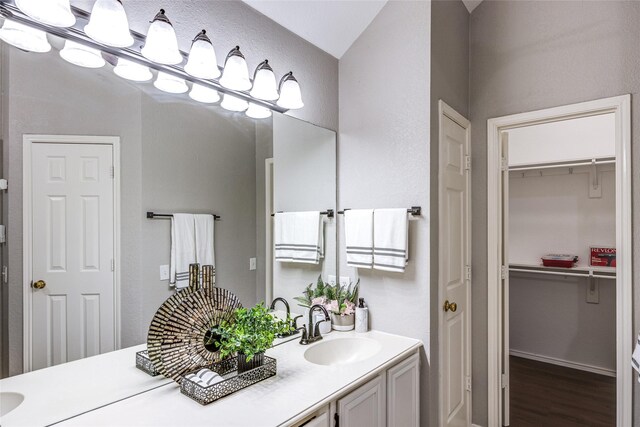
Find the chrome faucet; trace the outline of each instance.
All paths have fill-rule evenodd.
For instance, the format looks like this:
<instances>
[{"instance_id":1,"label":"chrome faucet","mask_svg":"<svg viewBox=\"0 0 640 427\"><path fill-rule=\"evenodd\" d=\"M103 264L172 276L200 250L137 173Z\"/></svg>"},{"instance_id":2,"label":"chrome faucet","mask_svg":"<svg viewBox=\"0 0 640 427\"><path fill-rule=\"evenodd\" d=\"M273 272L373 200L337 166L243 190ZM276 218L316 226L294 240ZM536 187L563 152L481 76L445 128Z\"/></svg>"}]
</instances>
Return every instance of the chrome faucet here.
<instances>
[{"instance_id":1,"label":"chrome faucet","mask_svg":"<svg viewBox=\"0 0 640 427\"><path fill-rule=\"evenodd\" d=\"M279 334L279 337L284 337L296 334L300 331L297 327L297 319L302 317L302 314L292 319L289 329L290 329L290 332L282 334ZM290 317L290 307L288 303L285 298L280 297L276 297L272 302L270 306L270 310L274 310L275 306L278 301L282 302L285 306L286 310L286 318L289 319Z\"/></svg>"},{"instance_id":2,"label":"chrome faucet","mask_svg":"<svg viewBox=\"0 0 640 427\"><path fill-rule=\"evenodd\" d=\"M309 329L308 331L305 330L301 339L300 344L305 345L315 342L322 339L322 337L319 328L319 324L325 321L329 321L330 319L329 315L325 307L319 304L315 304L310 307L309 312L309 317L308 321ZM319 309L324 313L325 319L319 321L314 324L313 313Z\"/></svg>"}]
</instances>

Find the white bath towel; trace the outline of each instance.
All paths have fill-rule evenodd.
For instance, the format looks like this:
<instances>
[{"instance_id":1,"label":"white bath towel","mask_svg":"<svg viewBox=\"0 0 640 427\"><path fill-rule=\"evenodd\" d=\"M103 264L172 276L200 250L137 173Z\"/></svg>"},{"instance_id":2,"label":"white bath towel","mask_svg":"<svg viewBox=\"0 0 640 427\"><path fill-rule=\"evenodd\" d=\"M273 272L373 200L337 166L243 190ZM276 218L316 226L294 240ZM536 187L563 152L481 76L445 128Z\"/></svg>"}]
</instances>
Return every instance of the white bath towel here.
<instances>
[{"instance_id":1,"label":"white bath towel","mask_svg":"<svg viewBox=\"0 0 640 427\"><path fill-rule=\"evenodd\" d=\"M195 231L194 215L190 214L173 214L171 222L171 247L170 270L170 284L174 285L177 289L188 288L189 280L189 265L196 262Z\"/></svg>"},{"instance_id":2,"label":"white bath towel","mask_svg":"<svg viewBox=\"0 0 640 427\"><path fill-rule=\"evenodd\" d=\"M355 209L351 210L345 210L344 214L346 255L347 265L352 267L372 269L373 264L373 241L374 237L373 230L373 209Z\"/></svg>"},{"instance_id":3,"label":"white bath towel","mask_svg":"<svg viewBox=\"0 0 640 427\"><path fill-rule=\"evenodd\" d=\"M201 267L205 265L210 265L214 266L214 277L215 275L214 227L215 228L214 216L210 214L194 214L195 231L196 262L200 264ZM200 272L202 272L202 268L200 268Z\"/></svg>"},{"instance_id":4,"label":"white bath towel","mask_svg":"<svg viewBox=\"0 0 640 427\"><path fill-rule=\"evenodd\" d=\"M403 272L408 261L408 215L406 209L376 209L374 212L374 263L373 268L381 270Z\"/></svg>"},{"instance_id":5,"label":"white bath towel","mask_svg":"<svg viewBox=\"0 0 640 427\"><path fill-rule=\"evenodd\" d=\"M635 349L632 356L632 365L634 369L638 372L638 382L640 382L640 334L639 332L638 337L636 343Z\"/></svg>"},{"instance_id":6,"label":"white bath towel","mask_svg":"<svg viewBox=\"0 0 640 427\"><path fill-rule=\"evenodd\" d=\"M292 262L317 264L319 261L324 250L323 223L319 210L312 212L298 212L276 213L275 218L274 243L275 259L279 262Z\"/></svg>"}]
</instances>

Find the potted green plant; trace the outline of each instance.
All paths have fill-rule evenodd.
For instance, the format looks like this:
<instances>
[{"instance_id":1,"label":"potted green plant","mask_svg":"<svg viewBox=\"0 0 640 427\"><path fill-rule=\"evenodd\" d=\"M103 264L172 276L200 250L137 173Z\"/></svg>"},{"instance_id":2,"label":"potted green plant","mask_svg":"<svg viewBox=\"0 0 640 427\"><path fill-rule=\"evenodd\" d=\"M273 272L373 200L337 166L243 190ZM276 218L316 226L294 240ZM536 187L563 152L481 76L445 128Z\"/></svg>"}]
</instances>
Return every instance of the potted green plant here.
<instances>
[{"instance_id":1,"label":"potted green plant","mask_svg":"<svg viewBox=\"0 0 640 427\"><path fill-rule=\"evenodd\" d=\"M217 336L217 346L222 357L237 354L238 362L238 371L243 372L262 365L264 361L264 352L271 347L276 336L289 331L290 325L286 322L271 315L265 305L261 303L251 308L239 308L234 311L234 315L232 321L224 321L218 326L212 329L213 334Z\"/></svg>"},{"instance_id":2,"label":"potted green plant","mask_svg":"<svg viewBox=\"0 0 640 427\"><path fill-rule=\"evenodd\" d=\"M315 288L310 283L305 289L302 296L293 298L298 302L300 306L308 308L315 304L320 304L324 306L331 315L331 320L332 328L339 331L346 331L354 329L355 319L355 307L359 292L359 279L356 284L342 285L337 284L333 285L326 284L320 276L317 281Z\"/></svg>"}]
</instances>

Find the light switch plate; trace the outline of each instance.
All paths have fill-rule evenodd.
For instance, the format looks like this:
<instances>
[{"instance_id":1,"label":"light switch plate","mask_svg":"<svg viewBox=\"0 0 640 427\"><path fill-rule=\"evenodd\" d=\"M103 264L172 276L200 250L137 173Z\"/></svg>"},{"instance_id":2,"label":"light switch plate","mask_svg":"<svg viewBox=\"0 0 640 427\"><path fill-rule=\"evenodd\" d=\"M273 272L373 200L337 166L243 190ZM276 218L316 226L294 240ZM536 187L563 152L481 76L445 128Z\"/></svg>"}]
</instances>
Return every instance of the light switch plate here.
<instances>
[{"instance_id":1,"label":"light switch plate","mask_svg":"<svg viewBox=\"0 0 640 427\"><path fill-rule=\"evenodd\" d=\"M351 282L350 277L346 276L341 276L340 279L340 285L343 286L348 286Z\"/></svg>"},{"instance_id":2,"label":"light switch plate","mask_svg":"<svg viewBox=\"0 0 640 427\"><path fill-rule=\"evenodd\" d=\"M256 270L257 266L257 261L255 257L252 258L250 258L249 267L249 268L251 271Z\"/></svg>"},{"instance_id":3,"label":"light switch plate","mask_svg":"<svg viewBox=\"0 0 640 427\"><path fill-rule=\"evenodd\" d=\"M327 281L329 285L334 286L335 286L336 282L336 276L334 275L328 275L327 277Z\"/></svg>"},{"instance_id":4,"label":"light switch plate","mask_svg":"<svg viewBox=\"0 0 640 427\"><path fill-rule=\"evenodd\" d=\"M160 280L169 280L170 272L169 265L161 265L160 268Z\"/></svg>"}]
</instances>

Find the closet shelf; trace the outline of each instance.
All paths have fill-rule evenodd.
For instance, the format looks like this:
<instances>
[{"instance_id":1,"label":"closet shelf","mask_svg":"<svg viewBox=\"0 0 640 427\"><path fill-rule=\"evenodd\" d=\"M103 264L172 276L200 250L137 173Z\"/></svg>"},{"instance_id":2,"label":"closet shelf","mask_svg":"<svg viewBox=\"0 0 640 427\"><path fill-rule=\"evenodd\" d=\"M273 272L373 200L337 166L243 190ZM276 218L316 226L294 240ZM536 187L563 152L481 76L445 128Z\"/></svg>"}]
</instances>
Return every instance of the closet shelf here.
<instances>
[{"instance_id":1,"label":"closet shelf","mask_svg":"<svg viewBox=\"0 0 640 427\"><path fill-rule=\"evenodd\" d=\"M531 273L551 275L606 279L616 279L616 269L612 267L601 267L579 266L571 268L546 267L541 265L514 263L509 265L509 272Z\"/></svg>"}]
</instances>

